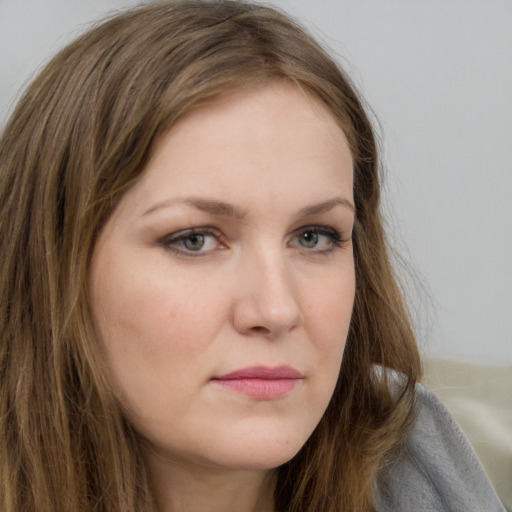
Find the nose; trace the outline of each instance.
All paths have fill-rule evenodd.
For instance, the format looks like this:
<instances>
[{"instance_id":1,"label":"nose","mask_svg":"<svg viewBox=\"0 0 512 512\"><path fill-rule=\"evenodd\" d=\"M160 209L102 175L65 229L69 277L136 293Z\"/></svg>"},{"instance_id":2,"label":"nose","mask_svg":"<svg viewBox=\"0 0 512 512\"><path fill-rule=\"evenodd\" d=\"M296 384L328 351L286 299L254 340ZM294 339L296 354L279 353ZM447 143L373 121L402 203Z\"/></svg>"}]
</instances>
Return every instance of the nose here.
<instances>
[{"instance_id":1,"label":"nose","mask_svg":"<svg viewBox=\"0 0 512 512\"><path fill-rule=\"evenodd\" d=\"M293 273L286 263L284 256L279 254L260 254L254 256L240 266L236 297L234 302L233 323L236 330L245 335L258 335L273 339L279 339L302 324L303 318L298 292Z\"/></svg>"}]
</instances>

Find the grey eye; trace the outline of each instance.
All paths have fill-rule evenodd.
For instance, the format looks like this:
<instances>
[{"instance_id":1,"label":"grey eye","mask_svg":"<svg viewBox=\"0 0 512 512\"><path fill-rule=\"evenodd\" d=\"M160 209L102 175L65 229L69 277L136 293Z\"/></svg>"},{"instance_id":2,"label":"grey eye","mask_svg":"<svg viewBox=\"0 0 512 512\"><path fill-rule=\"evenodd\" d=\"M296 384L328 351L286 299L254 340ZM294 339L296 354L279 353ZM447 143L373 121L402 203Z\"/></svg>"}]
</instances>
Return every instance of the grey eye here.
<instances>
[{"instance_id":1,"label":"grey eye","mask_svg":"<svg viewBox=\"0 0 512 512\"><path fill-rule=\"evenodd\" d=\"M159 240L162 247L181 256L195 256L206 255L224 247L220 240L221 235L210 228L194 228L180 231L169 235Z\"/></svg>"},{"instance_id":2,"label":"grey eye","mask_svg":"<svg viewBox=\"0 0 512 512\"><path fill-rule=\"evenodd\" d=\"M319 235L317 232L311 231L306 231L302 233L301 234L299 238L299 244L304 247L307 248L312 248L316 247L318 243Z\"/></svg>"},{"instance_id":3,"label":"grey eye","mask_svg":"<svg viewBox=\"0 0 512 512\"><path fill-rule=\"evenodd\" d=\"M201 234L191 234L182 240L183 245L187 250L194 251L199 251L204 247L205 243L205 236Z\"/></svg>"},{"instance_id":4,"label":"grey eye","mask_svg":"<svg viewBox=\"0 0 512 512\"><path fill-rule=\"evenodd\" d=\"M340 247L343 241L341 235L333 228L325 226L307 226L296 232L292 242L293 246L308 250L312 254L326 254L338 247Z\"/></svg>"}]
</instances>

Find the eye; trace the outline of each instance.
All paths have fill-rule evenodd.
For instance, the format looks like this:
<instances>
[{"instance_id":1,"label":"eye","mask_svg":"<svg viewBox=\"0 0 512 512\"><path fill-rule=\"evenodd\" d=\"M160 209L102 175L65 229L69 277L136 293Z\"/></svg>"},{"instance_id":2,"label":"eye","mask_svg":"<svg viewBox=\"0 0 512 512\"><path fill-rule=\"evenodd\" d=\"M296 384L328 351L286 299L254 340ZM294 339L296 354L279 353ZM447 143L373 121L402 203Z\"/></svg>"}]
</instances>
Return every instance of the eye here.
<instances>
[{"instance_id":1,"label":"eye","mask_svg":"<svg viewBox=\"0 0 512 512\"><path fill-rule=\"evenodd\" d=\"M307 226L297 232L292 242L292 245L320 253L328 253L341 246L345 241L337 230L329 227L317 226Z\"/></svg>"},{"instance_id":2,"label":"eye","mask_svg":"<svg viewBox=\"0 0 512 512\"><path fill-rule=\"evenodd\" d=\"M192 234L180 240L181 246L187 250L194 251L199 251L206 247L206 244L209 240L207 235L201 234Z\"/></svg>"},{"instance_id":3,"label":"eye","mask_svg":"<svg viewBox=\"0 0 512 512\"><path fill-rule=\"evenodd\" d=\"M184 256L198 256L203 255L224 247L220 240L220 234L210 228L193 228L168 235L158 242L166 249Z\"/></svg>"}]
</instances>

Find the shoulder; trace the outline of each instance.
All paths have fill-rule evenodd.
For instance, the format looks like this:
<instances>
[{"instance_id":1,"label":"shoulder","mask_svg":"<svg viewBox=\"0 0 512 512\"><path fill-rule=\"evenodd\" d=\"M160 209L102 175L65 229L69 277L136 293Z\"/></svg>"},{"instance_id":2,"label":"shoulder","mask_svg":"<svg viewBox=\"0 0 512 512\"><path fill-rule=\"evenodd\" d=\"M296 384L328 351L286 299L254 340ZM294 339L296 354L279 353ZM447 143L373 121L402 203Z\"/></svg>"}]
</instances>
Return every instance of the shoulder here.
<instances>
[{"instance_id":1,"label":"shoulder","mask_svg":"<svg viewBox=\"0 0 512 512\"><path fill-rule=\"evenodd\" d=\"M390 511L397 512L416 510L427 512L500 512L504 510L471 446L458 425L435 395L422 386L417 387L417 417L403 446L383 471L378 485L377 496L377 511L382 512Z\"/></svg>"}]
</instances>

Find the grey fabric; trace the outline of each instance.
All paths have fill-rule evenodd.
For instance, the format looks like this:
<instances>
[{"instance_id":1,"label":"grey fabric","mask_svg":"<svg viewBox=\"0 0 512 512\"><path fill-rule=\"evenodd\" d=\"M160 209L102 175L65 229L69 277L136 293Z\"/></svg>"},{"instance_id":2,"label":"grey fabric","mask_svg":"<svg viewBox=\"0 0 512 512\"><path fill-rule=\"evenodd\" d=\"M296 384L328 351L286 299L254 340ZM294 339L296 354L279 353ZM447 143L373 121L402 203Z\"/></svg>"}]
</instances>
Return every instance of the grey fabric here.
<instances>
[{"instance_id":1,"label":"grey fabric","mask_svg":"<svg viewBox=\"0 0 512 512\"><path fill-rule=\"evenodd\" d=\"M389 464L382 474L376 493L376 503L378 512L503 512L505 511L473 449L457 424L435 395L422 386L418 386L418 417L402 450Z\"/></svg>"}]
</instances>

